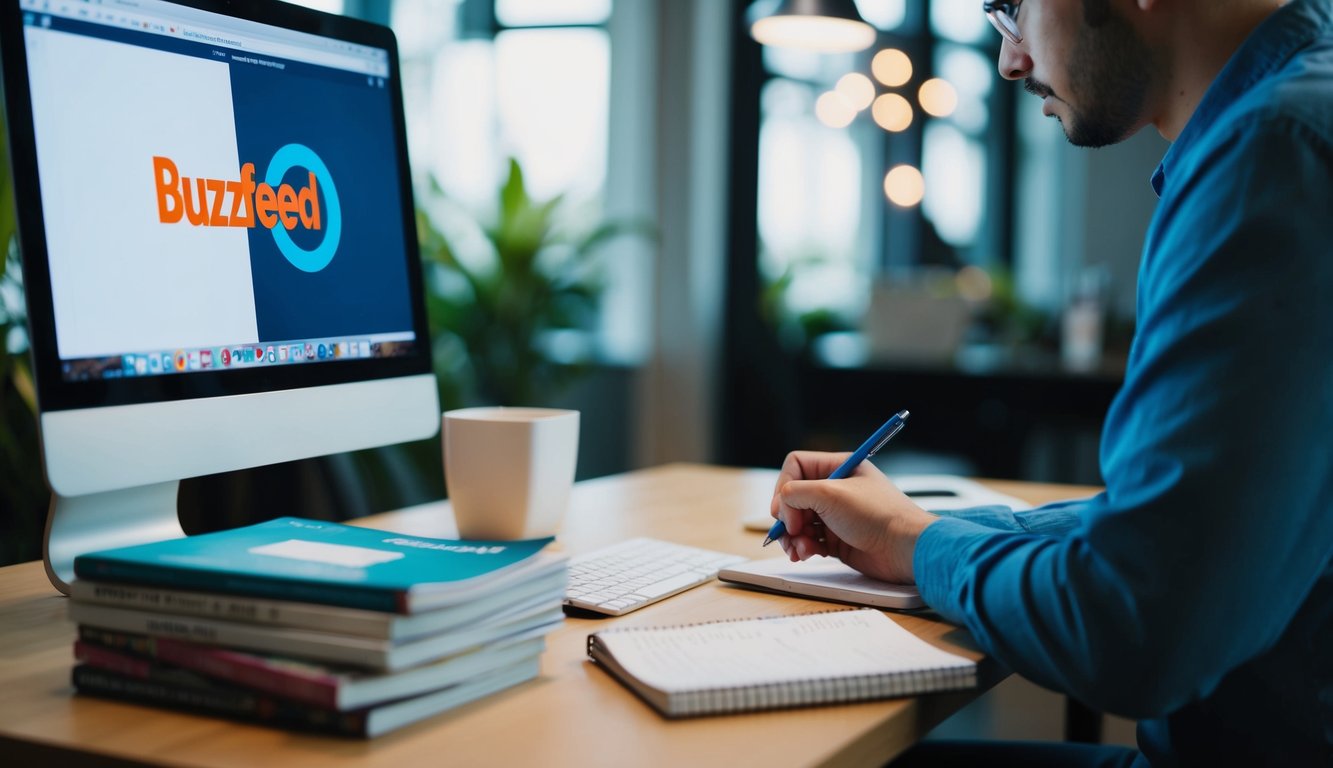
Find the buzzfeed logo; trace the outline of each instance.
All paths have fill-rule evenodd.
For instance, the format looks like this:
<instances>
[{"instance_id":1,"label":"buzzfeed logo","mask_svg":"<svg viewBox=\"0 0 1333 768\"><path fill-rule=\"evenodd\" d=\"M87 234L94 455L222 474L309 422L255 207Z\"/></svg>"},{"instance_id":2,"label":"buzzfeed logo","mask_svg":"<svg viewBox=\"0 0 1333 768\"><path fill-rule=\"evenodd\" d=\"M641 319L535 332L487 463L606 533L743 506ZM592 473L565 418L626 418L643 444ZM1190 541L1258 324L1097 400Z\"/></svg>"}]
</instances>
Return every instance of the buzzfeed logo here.
<instances>
[{"instance_id":1,"label":"buzzfeed logo","mask_svg":"<svg viewBox=\"0 0 1333 768\"><path fill-rule=\"evenodd\" d=\"M279 250L294 267L306 272L317 272L327 267L335 255L341 234L341 210L333 179L323 161L309 148L300 144L288 144L278 150L270 162L263 181L256 182L254 163L244 163L238 180L193 178L182 175L173 159L160 156L152 157L159 221L164 224L175 224L185 220L193 226L254 228L257 224L270 231ZM297 245L288 233L299 225L310 231L325 231L319 246L306 250ZM282 181L289 169L300 167L308 171L308 185L298 190ZM323 210L319 199L322 191L327 211Z\"/></svg>"}]
</instances>

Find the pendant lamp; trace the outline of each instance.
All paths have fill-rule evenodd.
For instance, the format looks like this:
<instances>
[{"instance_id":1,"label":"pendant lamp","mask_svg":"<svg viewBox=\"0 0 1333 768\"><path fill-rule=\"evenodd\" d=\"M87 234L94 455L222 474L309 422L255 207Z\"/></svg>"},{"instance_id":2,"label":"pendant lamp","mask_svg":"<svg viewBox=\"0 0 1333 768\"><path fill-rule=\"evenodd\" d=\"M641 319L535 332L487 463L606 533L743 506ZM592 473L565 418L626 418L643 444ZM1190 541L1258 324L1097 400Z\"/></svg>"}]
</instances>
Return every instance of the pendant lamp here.
<instances>
[{"instance_id":1,"label":"pendant lamp","mask_svg":"<svg viewBox=\"0 0 1333 768\"><path fill-rule=\"evenodd\" d=\"M771 0L759 0L750 7L751 35L762 45L790 47L825 53L853 52L863 50L873 45L877 37L877 30L861 17L853 0L781 0L775 3Z\"/></svg>"}]
</instances>

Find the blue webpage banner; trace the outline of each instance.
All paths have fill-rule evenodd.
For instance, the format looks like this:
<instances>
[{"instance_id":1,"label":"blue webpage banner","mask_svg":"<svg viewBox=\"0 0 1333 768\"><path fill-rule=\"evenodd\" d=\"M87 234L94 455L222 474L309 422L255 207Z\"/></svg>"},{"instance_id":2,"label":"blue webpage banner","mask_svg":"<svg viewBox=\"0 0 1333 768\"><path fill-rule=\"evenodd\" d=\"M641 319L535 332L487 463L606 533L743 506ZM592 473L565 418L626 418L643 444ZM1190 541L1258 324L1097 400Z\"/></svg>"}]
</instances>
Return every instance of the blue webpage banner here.
<instances>
[{"instance_id":1,"label":"blue webpage banner","mask_svg":"<svg viewBox=\"0 0 1333 768\"><path fill-rule=\"evenodd\" d=\"M286 183L297 195L313 186L309 202L298 200L298 212L306 214L293 228L256 226L248 232L260 340L271 340L396 332L412 328L405 249L402 207L395 154L390 93L387 88L368 85L366 81L309 77L261 67L233 63L231 71L239 157L255 165L255 178L276 190ZM319 228L305 226L317 209Z\"/></svg>"}]
</instances>

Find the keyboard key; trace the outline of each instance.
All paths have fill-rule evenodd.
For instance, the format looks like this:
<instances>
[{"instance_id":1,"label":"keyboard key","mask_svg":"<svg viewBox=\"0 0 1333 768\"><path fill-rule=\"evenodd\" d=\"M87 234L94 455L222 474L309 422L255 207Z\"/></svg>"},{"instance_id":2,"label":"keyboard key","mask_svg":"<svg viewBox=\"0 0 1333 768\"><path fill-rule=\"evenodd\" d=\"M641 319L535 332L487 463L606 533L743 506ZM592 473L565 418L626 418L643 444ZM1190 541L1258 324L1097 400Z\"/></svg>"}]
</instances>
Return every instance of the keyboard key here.
<instances>
[{"instance_id":1,"label":"keyboard key","mask_svg":"<svg viewBox=\"0 0 1333 768\"><path fill-rule=\"evenodd\" d=\"M635 590L635 594L640 595L647 599L665 596L673 592L702 583L699 577L694 574L682 574Z\"/></svg>"},{"instance_id":2,"label":"keyboard key","mask_svg":"<svg viewBox=\"0 0 1333 768\"><path fill-rule=\"evenodd\" d=\"M611 615L621 615L711 580L721 568L745 561L744 557L653 539L639 537L570 559L570 580L564 604Z\"/></svg>"}]
</instances>

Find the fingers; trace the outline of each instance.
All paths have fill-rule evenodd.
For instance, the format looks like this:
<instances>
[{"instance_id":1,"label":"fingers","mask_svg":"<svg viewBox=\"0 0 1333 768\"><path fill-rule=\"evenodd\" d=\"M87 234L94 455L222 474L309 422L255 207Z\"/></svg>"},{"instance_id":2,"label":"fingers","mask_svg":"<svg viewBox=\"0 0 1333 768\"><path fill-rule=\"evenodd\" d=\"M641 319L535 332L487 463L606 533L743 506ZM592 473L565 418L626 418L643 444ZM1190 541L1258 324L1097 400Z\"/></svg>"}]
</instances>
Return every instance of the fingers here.
<instances>
[{"instance_id":1,"label":"fingers","mask_svg":"<svg viewBox=\"0 0 1333 768\"><path fill-rule=\"evenodd\" d=\"M782 487L780 491L780 506L795 510L808 510L818 513L822 513L830 509L831 505L830 497L835 488L834 483L844 483L844 481L804 480L793 480Z\"/></svg>"},{"instance_id":2,"label":"fingers","mask_svg":"<svg viewBox=\"0 0 1333 768\"><path fill-rule=\"evenodd\" d=\"M806 532L805 527L814 521L829 522L822 519L831 515L834 523L845 514L846 492L854 487L845 480L830 481L824 480L795 480L786 484L780 491L779 510L790 533L798 535Z\"/></svg>"},{"instance_id":3,"label":"fingers","mask_svg":"<svg viewBox=\"0 0 1333 768\"><path fill-rule=\"evenodd\" d=\"M842 547L841 543L833 532L816 521L807 527L807 533L803 535L785 535L781 540L782 547L792 562L802 561L817 556L831 556Z\"/></svg>"},{"instance_id":4,"label":"fingers","mask_svg":"<svg viewBox=\"0 0 1333 768\"><path fill-rule=\"evenodd\" d=\"M796 452L787 457L772 499L771 512L785 523L786 535L780 538L781 547L793 563L817 556L835 557L855 569L872 577L901 582L912 579L912 549L920 530L935 518L919 508L870 463L863 463L845 479L831 480L823 479L843 460L843 455Z\"/></svg>"},{"instance_id":5,"label":"fingers","mask_svg":"<svg viewBox=\"0 0 1333 768\"><path fill-rule=\"evenodd\" d=\"M796 451L788 454L779 475L770 504L770 515L777 519L782 519L791 533L800 533L810 516L788 506L784 506L783 499L784 486L793 481L825 478L851 454L807 451Z\"/></svg>"},{"instance_id":6,"label":"fingers","mask_svg":"<svg viewBox=\"0 0 1333 768\"><path fill-rule=\"evenodd\" d=\"M850 454L809 451L794 451L788 454L780 471L777 487L781 488L785 483L796 480L824 479L846 460Z\"/></svg>"},{"instance_id":7,"label":"fingers","mask_svg":"<svg viewBox=\"0 0 1333 768\"><path fill-rule=\"evenodd\" d=\"M780 514L787 510L808 510L824 518L836 527L839 521L847 515L870 512L884 505L886 498L907 498L876 468L868 462L860 464L847 479L833 481L821 479L808 480L794 479L779 487L776 494L775 511Z\"/></svg>"}]
</instances>

